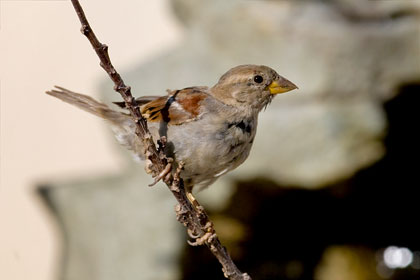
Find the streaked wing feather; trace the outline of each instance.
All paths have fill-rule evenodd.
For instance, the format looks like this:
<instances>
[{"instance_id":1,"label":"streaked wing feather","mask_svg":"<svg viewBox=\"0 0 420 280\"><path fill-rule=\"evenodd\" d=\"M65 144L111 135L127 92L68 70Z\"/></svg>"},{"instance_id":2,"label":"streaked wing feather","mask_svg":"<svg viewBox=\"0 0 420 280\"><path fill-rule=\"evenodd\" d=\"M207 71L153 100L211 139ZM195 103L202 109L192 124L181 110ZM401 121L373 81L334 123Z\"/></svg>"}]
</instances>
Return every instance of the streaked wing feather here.
<instances>
[{"instance_id":1,"label":"streaked wing feather","mask_svg":"<svg viewBox=\"0 0 420 280\"><path fill-rule=\"evenodd\" d=\"M172 92L170 95L161 97L149 102L141 107L141 111L145 118L150 122L157 122L164 121L171 125L179 125L183 123L197 119L200 114L200 105L203 100L209 96L205 91L207 87L194 87Z\"/></svg>"}]
</instances>

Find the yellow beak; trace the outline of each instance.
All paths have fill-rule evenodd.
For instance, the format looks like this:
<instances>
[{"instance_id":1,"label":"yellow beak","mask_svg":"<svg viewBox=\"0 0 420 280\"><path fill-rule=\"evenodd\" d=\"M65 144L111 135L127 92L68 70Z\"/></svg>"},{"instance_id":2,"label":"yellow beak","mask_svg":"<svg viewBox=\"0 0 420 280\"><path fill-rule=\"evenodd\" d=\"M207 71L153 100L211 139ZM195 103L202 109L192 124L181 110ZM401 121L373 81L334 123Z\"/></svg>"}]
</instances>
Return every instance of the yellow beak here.
<instances>
[{"instance_id":1,"label":"yellow beak","mask_svg":"<svg viewBox=\"0 0 420 280\"><path fill-rule=\"evenodd\" d=\"M279 80L273 81L268 87L269 92L274 95L277 94L284 93L290 91L294 89L298 89L298 87L287 79L281 77Z\"/></svg>"}]
</instances>

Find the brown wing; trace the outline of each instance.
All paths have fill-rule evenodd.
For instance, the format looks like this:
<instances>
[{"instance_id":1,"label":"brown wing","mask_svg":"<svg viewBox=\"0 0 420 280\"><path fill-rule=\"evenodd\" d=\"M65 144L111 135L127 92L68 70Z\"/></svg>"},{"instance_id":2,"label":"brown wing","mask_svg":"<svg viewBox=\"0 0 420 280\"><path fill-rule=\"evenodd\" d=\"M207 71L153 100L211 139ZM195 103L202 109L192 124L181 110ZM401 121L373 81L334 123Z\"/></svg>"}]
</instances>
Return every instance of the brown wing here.
<instances>
[{"instance_id":1,"label":"brown wing","mask_svg":"<svg viewBox=\"0 0 420 280\"><path fill-rule=\"evenodd\" d=\"M193 87L191 88L186 88L182 90L173 91L167 96L158 97L142 106L141 107L141 111L144 117L150 122L159 122L164 121L171 125L177 125L197 119L202 111L200 110L200 106L203 100L209 96L206 92L207 87Z\"/></svg>"}]
</instances>

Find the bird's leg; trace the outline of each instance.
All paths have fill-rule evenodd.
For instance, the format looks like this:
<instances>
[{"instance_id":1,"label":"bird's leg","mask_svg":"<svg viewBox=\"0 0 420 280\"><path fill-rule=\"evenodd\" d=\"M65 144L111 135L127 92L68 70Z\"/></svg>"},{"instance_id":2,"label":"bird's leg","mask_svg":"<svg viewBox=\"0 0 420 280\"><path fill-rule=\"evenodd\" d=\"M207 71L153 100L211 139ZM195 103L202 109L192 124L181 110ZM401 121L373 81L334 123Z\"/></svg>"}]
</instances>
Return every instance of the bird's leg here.
<instances>
[{"instance_id":1,"label":"bird's leg","mask_svg":"<svg viewBox=\"0 0 420 280\"><path fill-rule=\"evenodd\" d=\"M185 194L192 207L195 211L193 212L200 224L200 228L188 228L187 232L190 238L194 239L194 241L188 241L189 244L193 246L197 246L209 243L212 239L216 237L215 231L212 222L208 218L203 206L201 206L192 193L193 185L189 184L184 185L184 181L179 182L184 186ZM189 212L179 204L175 207L175 211L177 215L177 219L186 226L188 224L187 220L186 215ZM180 180L180 173L183 168L184 164L182 161L178 163L178 167L173 175L173 179L176 181ZM171 187L171 191L179 192L181 190L174 185Z\"/></svg>"},{"instance_id":2,"label":"bird's leg","mask_svg":"<svg viewBox=\"0 0 420 280\"><path fill-rule=\"evenodd\" d=\"M167 162L167 164L163 170L155 177L154 178L154 182L148 185L151 187L153 186L161 180L163 179L164 182L168 182L170 180L171 176L173 158L169 157L167 157L165 153L165 149L167 141L166 136L162 136L157 142L158 146L158 152L161 158L166 158ZM151 169L148 165L148 164L152 164L151 163L150 159L149 161L146 161L146 170Z\"/></svg>"},{"instance_id":3,"label":"bird's leg","mask_svg":"<svg viewBox=\"0 0 420 280\"><path fill-rule=\"evenodd\" d=\"M201 206L192 193L192 187L188 185L185 189L187 198L191 203L195 210L200 221L204 221L205 224L201 227L201 232L199 233L188 230L188 233L191 238L196 240L187 242L192 246L197 246L202 245L209 242L215 235L215 231L212 222L208 219L203 206Z\"/></svg>"},{"instance_id":4,"label":"bird's leg","mask_svg":"<svg viewBox=\"0 0 420 280\"><path fill-rule=\"evenodd\" d=\"M200 205L201 204L197 201L192 192L193 187L194 186L189 184L185 186L185 188L186 196L189 201L192 205L195 210L197 211L198 215L201 215L203 212L204 214L204 207Z\"/></svg>"},{"instance_id":5,"label":"bird's leg","mask_svg":"<svg viewBox=\"0 0 420 280\"><path fill-rule=\"evenodd\" d=\"M203 208L196 199L192 193L192 189L191 187L187 187L186 190L186 195L188 199L196 210L200 212L202 212L204 210Z\"/></svg>"}]
</instances>

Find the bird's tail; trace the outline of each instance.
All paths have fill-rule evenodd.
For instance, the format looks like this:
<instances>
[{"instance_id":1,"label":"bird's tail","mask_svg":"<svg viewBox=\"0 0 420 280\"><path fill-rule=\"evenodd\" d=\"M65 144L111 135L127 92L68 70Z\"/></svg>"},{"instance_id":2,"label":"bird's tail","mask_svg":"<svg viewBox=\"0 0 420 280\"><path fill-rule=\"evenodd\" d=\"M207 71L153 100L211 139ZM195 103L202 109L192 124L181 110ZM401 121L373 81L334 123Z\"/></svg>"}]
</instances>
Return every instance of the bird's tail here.
<instances>
[{"instance_id":1,"label":"bird's tail","mask_svg":"<svg viewBox=\"0 0 420 280\"><path fill-rule=\"evenodd\" d=\"M113 110L106 105L93 99L92 97L74 92L61 87L55 86L55 89L46 92L46 93L59 99L65 102L73 105L83 110L105 119L116 125L123 123L130 117L124 113Z\"/></svg>"},{"instance_id":2,"label":"bird's tail","mask_svg":"<svg viewBox=\"0 0 420 280\"><path fill-rule=\"evenodd\" d=\"M118 142L133 152L136 159L144 159L144 150L142 141L135 135L135 124L129 115L113 110L106 105L97 101L89 96L73 92L69 90L56 86L56 89L45 92L48 94L88 112L105 119L111 123L111 127L115 135Z\"/></svg>"}]
</instances>

